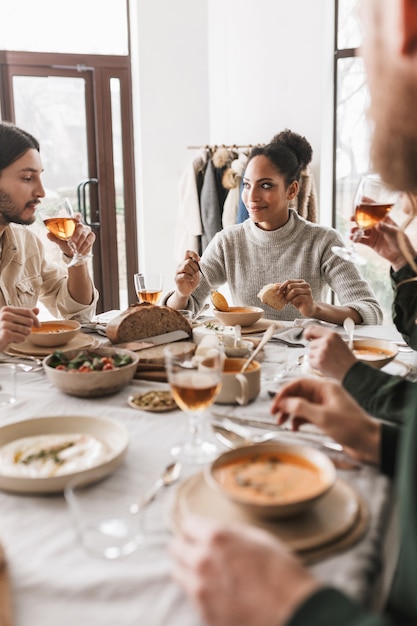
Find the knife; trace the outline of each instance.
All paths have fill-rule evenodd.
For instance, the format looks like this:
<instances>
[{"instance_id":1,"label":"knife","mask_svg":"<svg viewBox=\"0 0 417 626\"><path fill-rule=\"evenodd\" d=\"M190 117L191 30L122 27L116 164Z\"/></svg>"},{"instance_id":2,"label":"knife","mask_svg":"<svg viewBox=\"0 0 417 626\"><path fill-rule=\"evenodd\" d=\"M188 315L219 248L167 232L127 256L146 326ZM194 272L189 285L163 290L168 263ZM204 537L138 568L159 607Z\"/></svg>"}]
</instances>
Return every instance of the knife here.
<instances>
[{"instance_id":1,"label":"knife","mask_svg":"<svg viewBox=\"0 0 417 626\"><path fill-rule=\"evenodd\" d=\"M218 419L227 420L237 425L249 427L256 427L261 429L274 430L279 431L285 435L292 435L297 439L319 443L325 447L337 452L342 452L344 447L340 444L331 440L327 440L327 436L323 434L310 431L294 431L272 422L235 417L211 412L212 416Z\"/></svg>"},{"instance_id":2,"label":"knife","mask_svg":"<svg viewBox=\"0 0 417 626\"><path fill-rule=\"evenodd\" d=\"M309 431L293 431L286 427L273 422L271 422L264 420L260 420L244 418L222 414L211 411L211 415L217 419L228 420L242 426L252 427L256 427L261 429L278 430L278 431L291 433L314 437L322 439L325 435L321 433Z\"/></svg>"},{"instance_id":3,"label":"knife","mask_svg":"<svg viewBox=\"0 0 417 626\"><path fill-rule=\"evenodd\" d=\"M184 330L176 330L173 331L145 338L141 338L140 340L136 340L138 343L138 348L136 349L141 349L174 342L179 341L185 339L191 339L188 333ZM135 350L133 346L135 340L131 341L117 344L113 344L117 347L123 348L125 346L130 345L130 349ZM139 347L140 344L145 344Z\"/></svg>"}]
</instances>

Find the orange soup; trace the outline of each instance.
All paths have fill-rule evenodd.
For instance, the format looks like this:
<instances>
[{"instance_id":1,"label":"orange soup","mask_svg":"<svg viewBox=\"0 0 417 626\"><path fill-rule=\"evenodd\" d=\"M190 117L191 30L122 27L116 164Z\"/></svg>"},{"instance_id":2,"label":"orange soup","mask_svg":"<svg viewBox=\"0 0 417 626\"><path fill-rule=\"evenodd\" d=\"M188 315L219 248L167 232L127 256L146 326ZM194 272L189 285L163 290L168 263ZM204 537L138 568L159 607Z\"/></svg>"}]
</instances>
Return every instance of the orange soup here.
<instances>
[{"instance_id":1,"label":"orange soup","mask_svg":"<svg viewBox=\"0 0 417 626\"><path fill-rule=\"evenodd\" d=\"M245 359L235 359L225 359L223 368L223 372L236 374L240 372L242 367L245 363ZM260 367L258 362L252 361L249 365L246 370L247 372L256 370Z\"/></svg>"},{"instance_id":2,"label":"orange soup","mask_svg":"<svg viewBox=\"0 0 417 626\"><path fill-rule=\"evenodd\" d=\"M302 457L286 453L275 454L267 452L251 456L243 456L214 470L214 475L219 484L233 497L250 503L261 504L289 503L312 497L320 492L325 482L325 478L317 467Z\"/></svg>"},{"instance_id":3,"label":"orange soup","mask_svg":"<svg viewBox=\"0 0 417 626\"><path fill-rule=\"evenodd\" d=\"M353 354L358 358L365 360L373 360L383 358L388 358L393 356L393 353L382 349L370 346L366 346L362 347L353 349Z\"/></svg>"},{"instance_id":4,"label":"orange soup","mask_svg":"<svg viewBox=\"0 0 417 626\"><path fill-rule=\"evenodd\" d=\"M236 313L253 313L255 308L245 307L234 306L229 308L227 312Z\"/></svg>"},{"instance_id":5,"label":"orange soup","mask_svg":"<svg viewBox=\"0 0 417 626\"><path fill-rule=\"evenodd\" d=\"M60 333L73 330L75 329L71 326L67 325L57 324L53 322L44 322L39 328L35 327L32 327L32 333Z\"/></svg>"}]
</instances>

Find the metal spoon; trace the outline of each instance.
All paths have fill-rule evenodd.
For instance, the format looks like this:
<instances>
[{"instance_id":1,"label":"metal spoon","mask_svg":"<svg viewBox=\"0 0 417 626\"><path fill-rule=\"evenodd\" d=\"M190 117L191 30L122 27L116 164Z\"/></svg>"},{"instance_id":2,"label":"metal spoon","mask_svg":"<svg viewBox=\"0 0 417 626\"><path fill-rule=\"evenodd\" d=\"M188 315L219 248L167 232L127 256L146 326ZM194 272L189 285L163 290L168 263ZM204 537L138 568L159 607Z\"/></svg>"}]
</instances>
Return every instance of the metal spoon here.
<instances>
[{"instance_id":1,"label":"metal spoon","mask_svg":"<svg viewBox=\"0 0 417 626\"><path fill-rule=\"evenodd\" d=\"M181 463L177 462L173 462L164 469L161 475L154 483L141 500L132 504L129 509L131 514L137 514L154 499L158 492L162 487L171 485L179 478L181 470Z\"/></svg>"},{"instance_id":2,"label":"metal spoon","mask_svg":"<svg viewBox=\"0 0 417 626\"><path fill-rule=\"evenodd\" d=\"M259 435L243 436L232 430L226 428L216 423L212 423L211 426L217 438L225 445L230 448L234 448L242 446L265 442L274 438L277 433L271 432L263 433Z\"/></svg>"},{"instance_id":3,"label":"metal spoon","mask_svg":"<svg viewBox=\"0 0 417 626\"><path fill-rule=\"evenodd\" d=\"M354 335L355 325L354 321L349 317L344 320L343 325L344 329L347 334L348 338L348 346L350 350L353 350L353 339Z\"/></svg>"},{"instance_id":4,"label":"metal spoon","mask_svg":"<svg viewBox=\"0 0 417 626\"><path fill-rule=\"evenodd\" d=\"M245 372L250 363L253 361L255 357L268 341L269 341L276 329L274 324L271 324L265 332L260 342L256 348L249 357L244 364L241 369L241 373Z\"/></svg>"}]
</instances>

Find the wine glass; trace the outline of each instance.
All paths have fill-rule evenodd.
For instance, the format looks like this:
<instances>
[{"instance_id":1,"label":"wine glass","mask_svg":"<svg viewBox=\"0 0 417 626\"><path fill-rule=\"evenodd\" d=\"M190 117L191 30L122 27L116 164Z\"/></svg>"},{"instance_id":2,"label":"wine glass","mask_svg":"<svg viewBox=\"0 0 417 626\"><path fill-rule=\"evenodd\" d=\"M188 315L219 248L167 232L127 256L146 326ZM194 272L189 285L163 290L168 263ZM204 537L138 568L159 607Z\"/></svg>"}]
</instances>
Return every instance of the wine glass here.
<instances>
[{"instance_id":1,"label":"wine glass","mask_svg":"<svg viewBox=\"0 0 417 626\"><path fill-rule=\"evenodd\" d=\"M163 273L136 273L134 276L135 289L138 297L139 302L147 302L151 304L157 304L162 294L163 286Z\"/></svg>"},{"instance_id":2,"label":"wine glass","mask_svg":"<svg viewBox=\"0 0 417 626\"><path fill-rule=\"evenodd\" d=\"M63 197L57 198L50 198L43 201L38 208L37 211L47 229L56 237L62 241L66 241L74 255L68 265L70 267L80 264L92 257L92 254L84 255L80 254L71 240L77 224L72 207L68 198Z\"/></svg>"},{"instance_id":3,"label":"wine glass","mask_svg":"<svg viewBox=\"0 0 417 626\"><path fill-rule=\"evenodd\" d=\"M203 422L202 418L205 410L212 405L221 388L221 378L223 366L223 354L221 350L216 348L211 349L209 354L202 360L197 360L190 356L183 356L177 355L173 347L166 347L164 351L166 369L172 394L177 404L189 417L189 439L176 445L171 449L171 453L174 458L187 463L206 463L217 457L218 449L215 443L204 439L202 432Z\"/></svg>"},{"instance_id":4,"label":"wine glass","mask_svg":"<svg viewBox=\"0 0 417 626\"><path fill-rule=\"evenodd\" d=\"M363 236L364 231L373 227L387 215L400 196L399 192L393 190L387 187L381 179L376 174L368 174L362 176L360 180L354 197L353 210L354 219L358 227L352 237L352 242L348 247L336 246L332 246L332 252L341 258L359 265L366 264L366 259L356 252L355 247L356 242Z\"/></svg>"}]
</instances>

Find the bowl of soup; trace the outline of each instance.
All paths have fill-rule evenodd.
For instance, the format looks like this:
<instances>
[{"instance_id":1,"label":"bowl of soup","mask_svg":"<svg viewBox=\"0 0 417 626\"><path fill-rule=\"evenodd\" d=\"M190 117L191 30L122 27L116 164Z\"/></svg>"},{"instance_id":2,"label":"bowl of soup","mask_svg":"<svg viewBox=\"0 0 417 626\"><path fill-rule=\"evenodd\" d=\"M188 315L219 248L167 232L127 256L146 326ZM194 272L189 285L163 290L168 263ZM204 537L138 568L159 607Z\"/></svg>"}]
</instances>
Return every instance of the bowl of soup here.
<instances>
[{"instance_id":1,"label":"bowl of soup","mask_svg":"<svg viewBox=\"0 0 417 626\"><path fill-rule=\"evenodd\" d=\"M365 338L363 339L355 339L353 343L353 353L357 359L374 367L380 369L397 357L398 353L398 346L391 341L379 339Z\"/></svg>"},{"instance_id":2,"label":"bowl of soup","mask_svg":"<svg viewBox=\"0 0 417 626\"><path fill-rule=\"evenodd\" d=\"M301 514L310 508L332 488L336 479L336 472L334 464L323 452L309 446L276 442L269 442L241 447L222 454L206 468L205 476L207 483L235 505L243 508L254 516L264 518L284 518Z\"/></svg>"},{"instance_id":3,"label":"bowl of soup","mask_svg":"<svg viewBox=\"0 0 417 626\"><path fill-rule=\"evenodd\" d=\"M81 328L81 324L74 320L54 320L48 321L40 322L40 327L32 327L32 330L28 337L29 341L36 346L47 347L63 346L73 339L80 330Z\"/></svg>"},{"instance_id":4,"label":"bowl of soup","mask_svg":"<svg viewBox=\"0 0 417 626\"><path fill-rule=\"evenodd\" d=\"M218 320L225 326L234 326L239 325L243 327L252 325L262 318L264 312L263 308L251 306L232 306L226 311L220 311L214 308L213 313Z\"/></svg>"}]
</instances>

